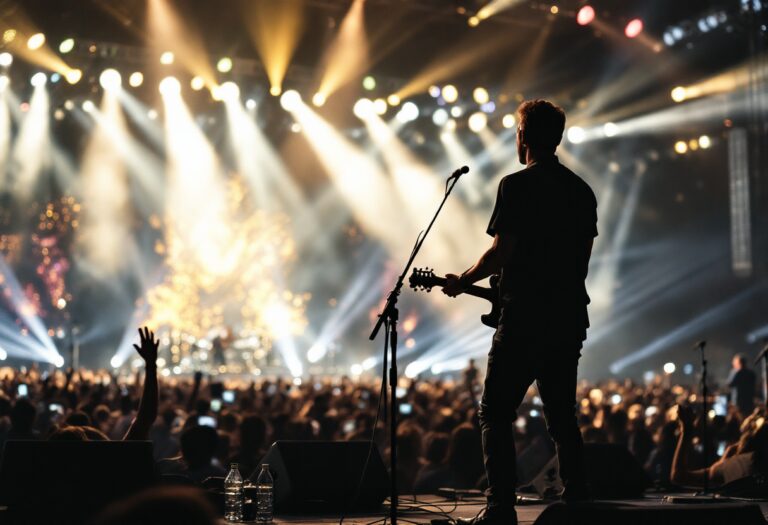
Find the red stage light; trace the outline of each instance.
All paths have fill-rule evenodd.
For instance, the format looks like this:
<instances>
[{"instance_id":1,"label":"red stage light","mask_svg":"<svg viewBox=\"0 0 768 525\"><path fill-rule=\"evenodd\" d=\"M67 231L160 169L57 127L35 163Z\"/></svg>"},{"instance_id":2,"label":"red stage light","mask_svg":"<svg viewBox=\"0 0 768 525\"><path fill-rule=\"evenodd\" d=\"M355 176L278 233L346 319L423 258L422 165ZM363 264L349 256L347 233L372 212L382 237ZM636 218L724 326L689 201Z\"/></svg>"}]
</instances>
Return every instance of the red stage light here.
<instances>
[{"instance_id":1,"label":"red stage light","mask_svg":"<svg viewBox=\"0 0 768 525\"><path fill-rule=\"evenodd\" d=\"M578 12L576 18L577 23L582 26L587 25L593 21L595 17L595 12L594 8L589 5L584 5Z\"/></svg>"},{"instance_id":2,"label":"red stage light","mask_svg":"<svg viewBox=\"0 0 768 525\"><path fill-rule=\"evenodd\" d=\"M638 36L642 32L643 28L643 23L641 19L637 18L632 20L626 25L625 30L625 35L629 38L634 38Z\"/></svg>"}]
</instances>

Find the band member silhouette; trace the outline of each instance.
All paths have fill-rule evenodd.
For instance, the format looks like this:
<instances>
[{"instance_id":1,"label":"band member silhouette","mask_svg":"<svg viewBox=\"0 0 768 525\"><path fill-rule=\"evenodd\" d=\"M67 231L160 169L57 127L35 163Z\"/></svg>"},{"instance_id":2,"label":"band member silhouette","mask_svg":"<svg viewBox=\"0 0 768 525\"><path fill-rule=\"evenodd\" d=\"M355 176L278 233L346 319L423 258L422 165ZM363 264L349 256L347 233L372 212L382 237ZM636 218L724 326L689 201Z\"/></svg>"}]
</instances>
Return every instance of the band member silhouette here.
<instances>
[{"instance_id":1,"label":"band member silhouette","mask_svg":"<svg viewBox=\"0 0 768 525\"><path fill-rule=\"evenodd\" d=\"M589 499L589 491L585 478L582 438L576 421L576 389L577 367L589 322L587 313L588 297L585 284L593 240L597 233L596 199L589 185L558 161L555 153L564 132L565 115L562 109L543 99L522 102L518 110L517 147L520 162L526 165L525 169L505 177L500 182L496 201L487 232L493 239L492 245L471 268L460 275L449 274L443 292L450 296L457 296L470 285L495 273L501 273L500 291L501 315L489 354L483 394L479 412L484 457L488 484L486 509L469 522L478 525L515 524L516 455L512 430L517 410L532 382L536 381L548 429L556 447L564 489L562 496L566 502Z\"/></svg>"}]
</instances>

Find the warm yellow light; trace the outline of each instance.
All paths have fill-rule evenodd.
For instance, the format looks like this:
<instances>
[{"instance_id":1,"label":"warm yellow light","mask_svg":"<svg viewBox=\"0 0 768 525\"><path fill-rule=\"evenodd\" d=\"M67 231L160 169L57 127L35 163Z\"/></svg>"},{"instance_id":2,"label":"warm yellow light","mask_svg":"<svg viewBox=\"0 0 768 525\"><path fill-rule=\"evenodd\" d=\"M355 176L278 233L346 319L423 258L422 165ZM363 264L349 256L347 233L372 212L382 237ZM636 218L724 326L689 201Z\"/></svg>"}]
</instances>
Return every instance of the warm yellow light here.
<instances>
[{"instance_id":1,"label":"warm yellow light","mask_svg":"<svg viewBox=\"0 0 768 525\"><path fill-rule=\"evenodd\" d=\"M203 78L199 76L196 76L191 79L190 84L191 88L196 91L198 91L204 88L205 86L205 82Z\"/></svg>"},{"instance_id":2,"label":"warm yellow light","mask_svg":"<svg viewBox=\"0 0 768 525\"><path fill-rule=\"evenodd\" d=\"M401 101L399 96L395 94L394 94L387 96L387 103L391 106L397 106L399 105Z\"/></svg>"},{"instance_id":3,"label":"warm yellow light","mask_svg":"<svg viewBox=\"0 0 768 525\"><path fill-rule=\"evenodd\" d=\"M142 85L144 78L142 73L137 71L138 72L133 72L129 77L129 85L132 87L138 87Z\"/></svg>"},{"instance_id":4,"label":"warm yellow light","mask_svg":"<svg viewBox=\"0 0 768 525\"><path fill-rule=\"evenodd\" d=\"M686 142L684 141L677 141L674 146L675 152L679 154L685 154L688 150L688 146Z\"/></svg>"},{"instance_id":5,"label":"warm yellow light","mask_svg":"<svg viewBox=\"0 0 768 525\"><path fill-rule=\"evenodd\" d=\"M67 38L60 43L59 48L59 53L65 54L70 52L74 49L75 43L74 38Z\"/></svg>"},{"instance_id":6,"label":"warm yellow light","mask_svg":"<svg viewBox=\"0 0 768 525\"><path fill-rule=\"evenodd\" d=\"M476 103L481 104L481 105L487 103L490 99L488 91L482 87L476 87L473 92L473 97Z\"/></svg>"},{"instance_id":7,"label":"warm yellow light","mask_svg":"<svg viewBox=\"0 0 768 525\"><path fill-rule=\"evenodd\" d=\"M232 59L228 57L222 57L217 64L217 70L222 73L227 73L231 71L233 66Z\"/></svg>"},{"instance_id":8,"label":"warm yellow light","mask_svg":"<svg viewBox=\"0 0 768 525\"><path fill-rule=\"evenodd\" d=\"M454 85L448 84L443 87L441 91L444 100L449 103L454 103L458 98L458 90Z\"/></svg>"},{"instance_id":9,"label":"warm yellow light","mask_svg":"<svg viewBox=\"0 0 768 525\"><path fill-rule=\"evenodd\" d=\"M29 37L27 43L27 47L31 50L36 50L42 47L45 43L46 39L44 33L35 33Z\"/></svg>"},{"instance_id":10,"label":"warm yellow light","mask_svg":"<svg viewBox=\"0 0 768 525\"><path fill-rule=\"evenodd\" d=\"M477 16L473 16L469 18L468 18L467 22L470 27L476 27L480 24L480 20Z\"/></svg>"},{"instance_id":11,"label":"warm yellow light","mask_svg":"<svg viewBox=\"0 0 768 525\"><path fill-rule=\"evenodd\" d=\"M550 7L550 12L555 15L559 13L559 9L558 6L554 5Z\"/></svg>"},{"instance_id":12,"label":"warm yellow light","mask_svg":"<svg viewBox=\"0 0 768 525\"><path fill-rule=\"evenodd\" d=\"M170 51L166 51L161 54L160 59L160 63L164 65L170 65L174 63L175 58L174 53Z\"/></svg>"},{"instance_id":13,"label":"warm yellow light","mask_svg":"<svg viewBox=\"0 0 768 525\"><path fill-rule=\"evenodd\" d=\"M706 135L703 135L699 137L698 141L698 145L703 149L708 149L711 145L711 141L710 137Z\"/></svg>"},{"instance_id":14,"label":"warm yellow light","mask_svg":"<svg viewBox=\"0 0 768 525\"><path fill-rule=\"evenodd\" d=\"M387 102L382 98L378 98L374 100L374 110L377 114L381 116L386 114L388 107Z\"/></svg>"},{"instance_id":15,"label":"warm yellow light","mask_svg":"<svg viewBox=\"0 0 768 525\"><path fill-rule=\"evenodd\" d=\"M272 86L271 86L269 91L272 96L278 96L281 94L282 90L280 86L274 85Z\"/></svg>"},{"instance_id":16,"label":"warm yellow light","mask_svg":"<svg viewBox=\"0 0 768 525\"><path fill-rule=\"evenodd\" d=\"M487 124L487 114L480 112L476 112L471 115L468 119L468 126L470 130L476 133L481 131L486 128Z\"/></svg>"},{"instance_id":17,"label":"warm yellow light","mask_svg":"<svg viewBox=\"0 0 768 525\"><path fill-rule=\"evenodd\" d=\"M699 145L697 140L695 139L691 139L688 143L688 147L691 151L695 151L698 150Z\"/></svg>"},{"instance_id":18,"label":"warm yellow light","mask_svg":"<svg viewBox=\"0 0 768 525\"><path fill-rule=\"evenodd\" d=\"M7 44L8 43L12 42L15 38L17 33L15 29L8 29L3 32L3 42Z\"/></svg>"},{"instance_id":19,"label":"warm yellow light","mask_svg":"<svg viewBox=\"0 0 768 525\"><path fill-rule=\"evenodd\" d=\"M671 92L671 96L672 100L678 103L684 101L687 97L687 91L685 87L681 86L676 86Z\"/></svg>"},{"instance_id":20,"label":"warm yellow light","mask_svg":"<svg viewBox=\"0 0 768 525\"><path fill-rule=\"evenodd\" d=\"M179 82L176 78L172 76L168 76L161 80L159 87L159 92L164 96L168 96L177 95L181 92L181 87Z\"/></svg>"},{"instance_id":21,"label":"warm yellow light","mask_svg":"<svg viewBox=\"0 0 768 525\"><path fill-rule=\"evenodd\" d=\"M315 107L320 107L324 105L326 101L326 97L323 93L319 92L318 92L313 95L312 100L313 105L317 106Z\"/></svg>"},{"instance_id":22,"label":"warm yellow light","mask_svg":"<svg viewBox=\"0 0 768 525\"><path fill-rule=\"evenodd\" d=\"M514 115L510 114L506 114L502 119L502 124L504 128L509 129L514 127L516 123L516 119Z\"/></svg>"},{"instance_id":23,"label":"warm yellow light","mask_svg":"<svg viewBox=\"0 0 768 525\"><path fill-rule=\"evenodd\" d=\"M67 71L65 75L66 80L70 84L75 84L81 80L82 76L82 71L79 69L72 69Z\"/></svg>"}]
</instances>

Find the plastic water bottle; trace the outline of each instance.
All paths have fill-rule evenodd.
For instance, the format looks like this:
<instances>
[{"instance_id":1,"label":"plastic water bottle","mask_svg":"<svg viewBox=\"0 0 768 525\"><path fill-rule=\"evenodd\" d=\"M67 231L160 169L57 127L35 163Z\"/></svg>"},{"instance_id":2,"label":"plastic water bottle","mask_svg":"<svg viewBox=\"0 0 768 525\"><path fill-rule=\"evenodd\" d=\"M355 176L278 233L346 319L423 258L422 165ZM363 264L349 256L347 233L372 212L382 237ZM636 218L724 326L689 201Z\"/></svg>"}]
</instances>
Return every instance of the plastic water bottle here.
<instances>
[{"instance_id":1,"label":"plastic water bottle","mask_svg":"<svg viewBox=\"0 0 768 525\"><path fill-rule=\"evenodd\" d=\"M238 463L231 463L230 470L225 480L224 484L225 494L225 519L229 522L243 522L243 505L244 495L243 480L238 468Z\"/></svg>"},{"instance_id":2,"label":"plastic water bottle","mask_svg":"<svg viewBox=\"0 0 768 525\"><path fill-rule=\"evenodd\" d=\"M261 464L261 470L256 481L256 521L262 523L273 522L273 496L274 484L272 476L269 470L269 464Z\"/></svg>"}]
</instances>

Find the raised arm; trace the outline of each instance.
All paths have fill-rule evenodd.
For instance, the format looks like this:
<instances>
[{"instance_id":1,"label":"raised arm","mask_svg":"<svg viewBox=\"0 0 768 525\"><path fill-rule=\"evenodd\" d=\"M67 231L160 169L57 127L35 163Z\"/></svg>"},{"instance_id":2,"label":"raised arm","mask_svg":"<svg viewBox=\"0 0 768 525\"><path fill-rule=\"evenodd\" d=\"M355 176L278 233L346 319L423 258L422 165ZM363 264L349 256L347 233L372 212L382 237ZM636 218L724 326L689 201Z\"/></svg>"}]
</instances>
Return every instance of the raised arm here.
<instances>
[{"instance_id":1,"label":"raised arm","mask_svg":"<svg viewBox=\"0 0 768 525\"><path fill-rule=\"evenodd\" d=\"M693 413L689 407L678 406L678 422L680 433L672 464L670 480L677 485L696 487L704 487L708 475L710 487L722 484L722 478L719 472L715 468L716 464L706 468L696 469L690 469L689 460L693 445Z\"/></svg>"},{"instance_id":2,"label":"raised arm","mask_svg":"<svg viewBox=\"0 0 768 525\"><path fill-rule=\"evenodd\" d=\"M159 400L156 362L158 352L159 342L148 328L144 326L143 330L139 328L140 340L140 346L133 344L136 350L145 361L145 372L144 387L137 415L127 432L123 440L147 440L149 436L149 430L157 417Z\"/></svg>"}]
</instances>

